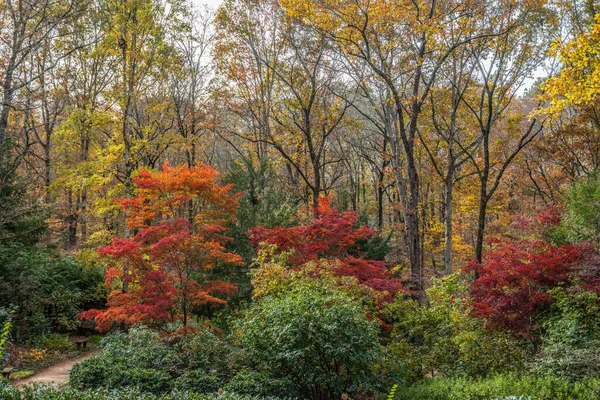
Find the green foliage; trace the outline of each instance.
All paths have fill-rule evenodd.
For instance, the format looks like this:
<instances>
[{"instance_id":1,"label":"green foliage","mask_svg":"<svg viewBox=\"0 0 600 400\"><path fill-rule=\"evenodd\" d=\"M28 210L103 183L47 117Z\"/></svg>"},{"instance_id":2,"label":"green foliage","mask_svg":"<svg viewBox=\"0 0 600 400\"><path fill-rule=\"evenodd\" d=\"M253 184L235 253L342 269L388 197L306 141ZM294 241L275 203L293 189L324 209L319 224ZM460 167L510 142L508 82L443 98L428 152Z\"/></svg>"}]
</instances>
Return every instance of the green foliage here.
<instances>
[{"instance_id":1,"label":"green foliage","mask_svg":"<svg viewBox=\"0 0 600 400\"><path fill-rule=\"evenodd\" d=\"M392 237L392 230L387 237L383 238L379 236L374 236L370 241L365 244L365 259L374 260L378 260L382 261L385 260L385 256L390 253L392 249L389 243Z\"/></svg>"},{"instance_id":2,"label":"green foliage","mask_svg":"<svg viewBox=\"0 0 600 400\"><path fill-rule=\"evenodd\" d=\"M173 388L172 384L173 378L168 372L161 370L149 368L118 368L109 372L107 383L107 387L116 388L135 388L140 391L159 394L167 392Z\"/></svg>"},{"instance_id":3,"label":"green foliage","mask_svg":"<svg viewBox=\"0 0 600 400\"><path fill-rule=\"evenodd\" d=\"M377 329L374 323L367 321L363 308L357 305L349 297L339 293L333 293L317 288L298 285L285 293L280 297L266 296L254 307L240 327L241 340L249 360L253 362L258 370L263 371L277 379L290 379L297 395L306 398L339 398L344 393L353 394L371 391L376 380L374 375L373 364L376 359L378 351Z\"/></svg>"},{"instance_id":4,"label":"green foliage","mask_svg":"<svg viewBox=\"0 0 600 400\"><path fill-rule=\"evenodd\" d=\"M13 172L0 171L0 298L4 300L4 305L11 307L12 321L12 337L17 343L54 330L65 331L74 329L77 325L77 321L74 317L86 306L101 301L107 294L98 289L103 279L101 269L87 269L69 257L62 256L55 250L37 245L46 229L47 214L40 204L28 200L27 193L29 188L25 181L16 176Z\"/></svg>"},{"instance_id":5,"label":"green foliage","mask_svg":"<svg viewBox=\"0 0 600 400\"><path fill-rule=\"evenodd\" d=\"M56 386L50 386L40 385L28 386L21 389L14 387L8 383L0 382L0 398L3 400L130 400L134 399L139 400L258 400L260 397L253 397L234 394L225 392L208 394L205 395L183 391L177 389L167 393L158 394L150 393L133 388L129 388L120 390L109 390L105 389L91 390L80 390L70 387L57 388Z\"/></svg>"},{"instance_id":6,"label":"green foliage","mask_svg":"<svg viewBox=\"0 0 600 400\"><path fill-rule=\"evenodd\" d=\"M234 192L244 193L239 200L239 206L237 212L237 218L238 222L232 231L236 253L242 255L247 262L254 257L254 247L250 243L246 234L251 227L262 226L269 228L277 226L289 226L297 210L297 202L292 199L289 194L281 190L274 184L279 178L266 162L257 165L251 160L245 158L233 164L233 170L224 178L225 182L234 184Z\"/></svg>"},{"instance_id":7,"label":"green foliage","mask_svg":"<svg viewBox=\"0 0 600 400\"><path fill-rule=\"evenodd\" d=\"M542 337L544 344L540 357L534 364L534 369L542 374L553 375L563 378L579 380L585 377L600 377L600 322L598 318L599 308L598 304L599 298L595 293L585 291L574 293L568 293L561 289L556 289L551 294L555 300L551 312L542 325L544 332Z\"/></svg>"},{"instance_id":8,"label":"green foliage","mask_svg":"<svg viewBox=\"0 0 600 400\"><path fill-rule=\"evenodd\" d=\"M176 365L178 361L175 349L164 344L156 333L146 329L141 328L131 330L130 334L120 333L108 336L102 340L101 344L103 351L99 354L75 366L71 371L69 381L74 387L89 388L107 387L105 388L137 387L141 382L145 382L147 377L151 376L158 380L157 385L152 387L149 391L160 389L168 390L169 386L163 385L164 381L169 381L168 377L161 373L161 369L167 369Z\"/></svg>"},{"instance_id":9,"label":"green foliage","mask_svg":"<svg viewBox=\"0 0 600 400\"><path fill-rule=\"evenodd\" d=\"M284 252L276 255L277 248L273 245L266 245L261 248L255 261L255 268L251 271L252 283L254 287L254 297L273 296L278 297L297 287L309 288L329 293L338 293L342 296L347 296L360 305L371 315L379 313L384 299L384 294L364 285L354 276L340 276L336 270L339 266L339 262L325 259L304 264L301 269L293 269L288 266L288 257L292 252Z\"/></svg>"},{"instance_id":10,"label":"green foliage","mask_svg":"<svg viewBox=\"0 0 600 400\"><path fill-rule=\"evenodd\" d=\"M234 184L233 193L242 193L237 210L237 223L230 226L230 234L234 240L227 248L234 253L241 255L248 265L256 255L255 250L247 234L250 228L257 226L264 226L270 228L277 226L289 226L292 222L298 207L297 202L289 194L282 190L275 184L279 178L267 162L259 163L243 157L239 162L233 163L232 170L224 178L224 183ZM226 270L217 265L213 271L215 279L225 279L237 285L238 291L228 302L230 306L226 313L233 307L246 303L252 295L252 288L247 273L249 268L245 267L238 268L232 275L231 269Z\"/></svg>"},{"instance_id":11,"label":"green foliage","mask_svg":"<svg viewBox=\"0 0 600 400\"><path fill-rule=\"evenodd\" d=\"M396 392L398 388L398 384L394 384L391 389L390 392L387 397L387 400L394 400Z\"/></svg>"},{"instance_id":12,"label":"green foliage","mask_svg":"<svg viewBox=\"0 0 600 400\"><path fill-rule=\"evenodd\" d=\"M172 343L178 353L184 367L188 369L200 369L206 372L210 375L216 375L222 378L229 374L231 353L235 350L225 342L213 333L207 330L202 330L186 336L180 339L176 338L175 343Z\"/></svg>"},{"instance_id":13,"label":"green foliage","mask_svg":"<svg viewBox=\"0 0 600 400\"><path fill-rule=\"evenodd\" d=\"M78 325L75 316L86 306L104 302L105 292L102 286L103 274L99 268L88 268L69 257L60 255L56 251L45 248L28 246L17 243L0 246L0 281L0 298L7 299L14 308L13 319L15 340L20 341L56 330L72 330Z\"/></svg>"},{"instance_id":14,"label":"green foliage","mask_svg":"<svg viewBox=\"0 0 600 400\"><path fill-rule=\"evenodd\" d=\"M12 323L9 321L5 321L2 326L2 330L0 332L0 360L4 359L4 349L7 341L9 337L11 328L12 328Z\"/></svg>"},{"instance_id":15,"label":"green foliage","mask_svg":"<svg viewBox=\"0 0 600 400\"><path fill-rule=\"evenodd\" d=\"M548 232L550 238L555 244L572 243L578 243L590 241L597 246L600 245L600 180L596 174L594 174L583 178L573 183L567 194L565 201L565 211L564 216L559 226Z\"/></svg>"},{"instance_id":16,"label":"green foliage","mask_svg":"<svg viewBox=\"0 0 600 400\"><path fill-rule=\"evenodd\" d=\"M27 183L27 180L21 178L15 174L13 170L4 163L0 163L0 246L14 243L18 243L26 245L34 245L46 230L46 225L47 211L38 203L28 201L28 192L30 188Z\"/></svg>"},{"instance_id":17,"label":"green foliage","mask_svg":"<svg viewBox=\"0 0 600 400\"><path fill-rule=\"evenodd\" d=\"M227 392L235 393L240 395L255 396L259 397L274 396L289 397L289 389L292 383L285 379L278 379L274 378L267 373L250 370L242 370L230 379L224 387Z\"/></svg>"},{"instance_id":18,"label":"green foliage","mask_svg":"<svg viewBox=\"0 0 600 400\"><path fill-rule=\"evenodd\" d=\"M35 337L31 340L31 344L36 348L42 349L57 350L61 351L66 350L73 346L69 339L68 335L55 333L46 333Z\"/></svg>"},{"instance_id":19,"label":"green foliage","mask_svg":"<svg viewBox=\"0 0 600 400\"><path fill-rule=\"evenodd\" d=\"M165 393L174 388L202 393L214 392L219 388L220 376L227 376L227 350L213 334L205 331L181 337L173 337L169 339L163 339L155 332L141 326L132 329L127 333L119 332L106 337L100 342L103 349L101 353L75 366L71 372L69 382L74 387L87 389L103 387L112 389L131 388L154 393Z\"/></svg>"},{"instance_id":20,"label":"green foliage","mask_svg":"<svg viewBox=\"0 0 600 400\"><path fill-rule=\"evenodd\" d=\"M399 366L404 367L404 377L409 381L414 381L429 375L448 377L464 375L471 376L485 376L493 372L518 369L522 366L523 356L516 342L511 339L509 335L501 332L493 332L486 329L482 321L469 315L468 284L464 277L457 273L437 281L427 292L430 302L429 306L423 306L413 300L398 299L395 303L388 306L386 312L388 318L394 325L391 340L387 350L393 354L395 359L402 360Z\"/></svg>"},{"instance_id":21,"label":"green foliage","mask_svg":"<svg viewBox=\"0 0 600 400\"><path fill-rule=\"evenodd\" d=\"M99 335L92 335L88 336L88 338L92 344L99 345L102 339L103 338Z\"/></svg>"},{"instance_id":22,"label":"green foliage","mask_svg":"<svg viewBox=\"0 0 600 400\"><path fill-rule=\"evenodd\" d=\"M19 380L27 378L34 375L35 371L33 370L25 370L21 371L11 372L11 379L15 380Z\"/></svg>"},{"instance_id":23,"label":"green foliage","mask_svg":"<svg viewBox=\"0 0 600 400\"><path fill-rule=\"evenodd\" d=\"M81 363L75 365L71 371L69 377L69 381L72 386L80 388L96 388L102 386L109 378L109 374L113 373L120 366L116 363L112 364L113 369L111 369L111 365L105 361L102 355L91 357L91 358Z\"/></svg>"},{"instance_id":24,"label":"green foliage","mask_svg":"<svg viewBox=\"0 0 600 400\"><path fill-rule=\"evenodd\" d=\"M395 400L455 400L510 399L545 400L549 399L556 400L592 400L600 397L600 379L587 379L574 383L557 377L525 375L506 374L496 376L486 379L477 379L464 377L445 379L428 379L408 387L399 389L396 394Z\"/></svg>"},{"instance_id":25,"label":"green foliage","mask_svg":"<svg viewBox=\"0 0 600 400\"><path fill-rule=\"evenodd\" d=\"M297 203L289 194L279 188L274 184L280 178L273 169L266 161L258 165L247 159L243 159L233 165L233 171L226 176L225 183L234 183L234 191L244 193L239 201L238 222L241 229L245 232L252 227L259 226L270 228L277 226L289 226L298 208Z\"/></svg>"},{"instance_id":26,"label":"green foliage","mask_svg":"<svg viewBox=\"0 0 600 400\"><path fill-rule=\"evenodd\" d=\"M197 369L195 370L189 370L184 372L180 377L175 380L174 385L177 389L199 393L212 393L217 392L220 386L220 380L214 375L209 375L206 371Z\"/></svg>"}]
</instances>

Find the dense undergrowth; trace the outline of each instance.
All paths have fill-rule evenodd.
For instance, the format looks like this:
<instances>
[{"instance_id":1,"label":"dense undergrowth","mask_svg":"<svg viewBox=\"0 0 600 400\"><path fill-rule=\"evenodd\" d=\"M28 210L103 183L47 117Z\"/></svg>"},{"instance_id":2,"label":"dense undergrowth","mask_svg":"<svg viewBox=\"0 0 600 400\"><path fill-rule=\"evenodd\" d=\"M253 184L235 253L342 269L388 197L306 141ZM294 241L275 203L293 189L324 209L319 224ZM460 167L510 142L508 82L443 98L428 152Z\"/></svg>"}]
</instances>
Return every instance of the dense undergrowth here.
<instances>
[{"instance_id":1,"label":"dense undergrowth","mask_svg":"<svg viewBox=\"0 0 600 400\"><path fill-rule=\"evenodd\" d=\"M556 400L589 400L598 399L600 395L600 378L590 378L577 382L573 382L556 377L527 375L504 374L484 379L462 378L438 379L429 379L404 388L400 388L394 398L398 400L468 400L501 399Z\"/></svg>"},{"instance_id":2,"label":"dense undergrowth","mask_svg":"<svg viewBox=\"0 0 600 400\"><path fill-rule=\"evenodd\" d=\"M264 398L239 395L224 392L222 393L199 394L186 391L175 391L165 394L157 395L133 389L111 390L98 389L94 390L79 390L71 388L66 388L60 389L45 385L38 385L20 390L4 383L0 388L0 397L4 400L128 400L132 399L147 400L258 400Z\"/></svg>"}]
</instances>

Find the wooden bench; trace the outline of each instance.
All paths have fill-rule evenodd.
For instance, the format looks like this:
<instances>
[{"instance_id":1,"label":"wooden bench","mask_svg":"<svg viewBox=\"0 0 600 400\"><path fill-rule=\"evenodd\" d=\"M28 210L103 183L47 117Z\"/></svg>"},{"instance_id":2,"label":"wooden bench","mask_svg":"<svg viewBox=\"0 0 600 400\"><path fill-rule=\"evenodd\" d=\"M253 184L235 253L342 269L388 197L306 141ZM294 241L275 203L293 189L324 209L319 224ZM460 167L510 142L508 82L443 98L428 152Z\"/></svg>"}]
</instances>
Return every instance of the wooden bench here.
<instances>
[{"instance_id":1,"label":"wooden bench","mask_svg":"<svg viewBox=\"0 0 600 400\"><path fill-rule=\"evenodd\" d=\"M85 337L81 338L77 338L73 341L75 342L77 346L77 350L80 350L83 346L83 349L86 349L87 343L88 341L89 343L89 338Z\"/></svg>"},{"instance_id":2,"label":"wooden bench","mask_svg":"<svg viewBox=\"0 0 600 400\"><path fill-rule=\"evenodd\" d=\"M10 367L7 367L2 370L2 376L7 379L10 379L10 376L14 368Z\"/></svg>"}]
</instances>

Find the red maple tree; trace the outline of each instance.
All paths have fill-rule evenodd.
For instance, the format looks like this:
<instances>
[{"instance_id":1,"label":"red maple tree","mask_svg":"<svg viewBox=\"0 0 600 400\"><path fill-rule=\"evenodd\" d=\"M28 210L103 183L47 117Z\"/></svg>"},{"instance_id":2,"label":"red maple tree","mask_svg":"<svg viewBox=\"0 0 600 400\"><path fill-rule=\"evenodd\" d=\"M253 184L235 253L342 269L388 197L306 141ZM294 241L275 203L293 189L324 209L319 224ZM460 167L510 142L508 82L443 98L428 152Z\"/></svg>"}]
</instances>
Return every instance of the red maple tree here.
<instances>
[{"instance_id":1,"label":"red maple tree","mask_svg":"<svg viewBox=\"0 0 600 400\"><path fill-rule=\"evenodd\" d=\"M139 192L135 198L117 200L126 211L128 228L137 232L133 239L114 238L111 245L99 249L100 254L109 256L109 265L106 272L106 286L113 289L108 298L107 310L88 310L79 317L94 319L99 330L108 329L114 323L135 324L139 322L160 323L182 320L184 327L188 324L190 314L195 306L206 304L226 304L225 300L215 295L232 295L238 288L229 282L210 280L210 270L218 263L234 265L243 263L241 257L226 250L225 246L231 239L226 236L227 229L226 225L234 220L238 196L230 194L231 185L220 186L217 180L219 172L207 165L170 167L165 163L160 171L142 170L133 181Z\"/></svg>"},{"instance_id":2,"label":"red maple tree","mask_svg":"<svg viewBox=\"0 0 600 400\"><path fill-rule=\"evenodd\" d=\"M363 284L376 290L389 293L388 299L404 289L400 281L389 271L385 262L381 261L365 259L366 253L366 244L376 237L376 231L366 226L356 226L358 219L356 212L340 212L332 207L329 198L321 198L315 213L316 217L307 224L293 227L277 227L270 229L259 227L250 229L250 235L252 242L256 245L263 243L277 246L277 252L294 251L288 260L294 268L300 268L306 263L320 259L336 259L340 261L336 272L342 276L354 276Z\"/></svg>"},{"instance_id":3,"label":"red maple tree","mask_svg":"<svg viewBox=\"0 0 600 400\"><path fill-rule=\"evenodd\" d=\"M549 290L560 286L567 287L574 283L570 280L575 276L587 280L587 276L582 267L586 260L590 249L586 246L574 246L568 245L554 246L542 240L515 242L497 242L494 250L487 253L481 265L474 260L465 267L466 271L475 271L477 278L472 286L471 293L474 314L489 321L492 328L508 329L516 337L532 337L535 333L539 316L553 301L552 297L548 294Z\"/></svg>"}]
</instances>

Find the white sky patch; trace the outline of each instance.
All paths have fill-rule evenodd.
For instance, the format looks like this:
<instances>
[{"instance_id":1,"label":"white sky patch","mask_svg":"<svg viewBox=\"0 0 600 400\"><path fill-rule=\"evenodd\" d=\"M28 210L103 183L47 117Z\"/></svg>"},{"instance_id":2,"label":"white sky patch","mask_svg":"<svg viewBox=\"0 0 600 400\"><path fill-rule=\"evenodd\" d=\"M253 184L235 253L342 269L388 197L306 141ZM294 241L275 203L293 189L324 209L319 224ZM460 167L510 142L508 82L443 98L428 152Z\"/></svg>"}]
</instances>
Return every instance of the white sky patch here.
<instances>
[{"instance_id":1,"label":"white sky patch","mask_svg":"<svg viewBox=\"0 0 600 400\"><path fill-rule=\"evenodd\" d=\"M216 10L222 2L222 0L192 0L195 5L198 6L208 5L211 9Z\"/></svg>"}]
</instances>

